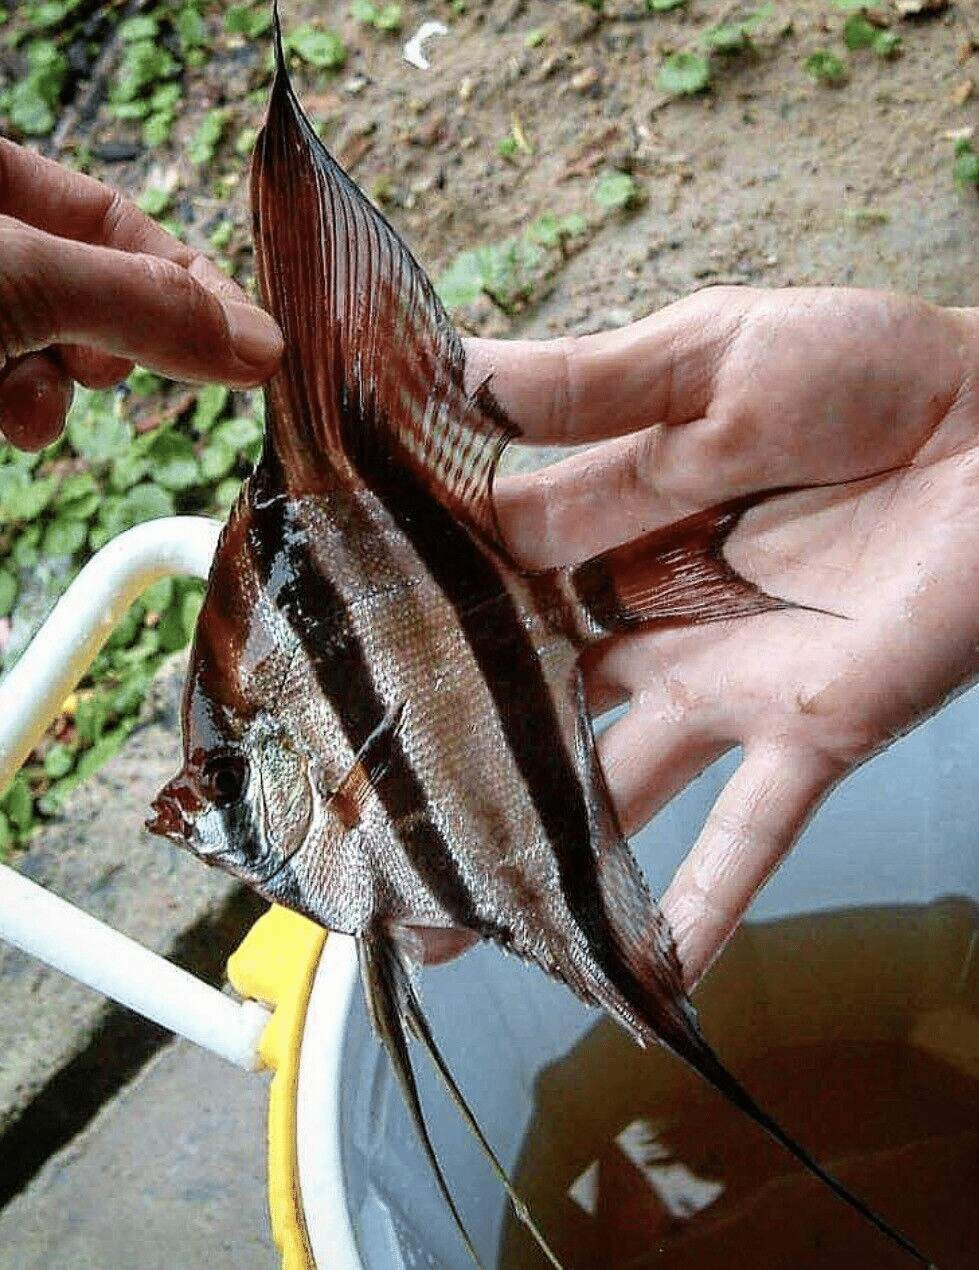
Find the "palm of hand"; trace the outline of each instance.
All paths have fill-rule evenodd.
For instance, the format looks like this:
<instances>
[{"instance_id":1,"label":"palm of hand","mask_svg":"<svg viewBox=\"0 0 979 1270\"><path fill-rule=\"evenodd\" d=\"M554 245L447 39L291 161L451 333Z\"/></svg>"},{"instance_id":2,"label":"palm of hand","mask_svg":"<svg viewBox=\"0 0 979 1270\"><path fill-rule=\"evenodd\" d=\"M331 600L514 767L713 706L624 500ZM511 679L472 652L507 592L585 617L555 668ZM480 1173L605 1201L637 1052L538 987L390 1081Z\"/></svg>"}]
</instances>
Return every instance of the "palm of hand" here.
<instances>
[{"instance_id":1,"label":"palm of hand","mask_svg":"<svg viewBox=\"0 0 979 1270\"><path fill-rule=\"evenodd\" d=\"M742 759L664 898L689 983L698 978L828 789L859 763L926 716L979 670L979 400L962 348L961 315L870 293L823 291L713 296L714 330L700 330L700 362L671 355L668 393L646 392L657 426L609 441L540 476L512 481L500 499L504 526L520 556L536 566L579 559L650 527L748 490L789 484L822 486L777 498L750 513L725 549L730 563L769 592L800 606L743 620L618 638L597 649L585 667L595 709L626 699L630 708L601 738L602 761L625 831L633 832L712 760L737 745ZM617 416L623 434L630 426L627 409ZM704 306L704 296L673 308Z\"/></svg>"}]
</instances>

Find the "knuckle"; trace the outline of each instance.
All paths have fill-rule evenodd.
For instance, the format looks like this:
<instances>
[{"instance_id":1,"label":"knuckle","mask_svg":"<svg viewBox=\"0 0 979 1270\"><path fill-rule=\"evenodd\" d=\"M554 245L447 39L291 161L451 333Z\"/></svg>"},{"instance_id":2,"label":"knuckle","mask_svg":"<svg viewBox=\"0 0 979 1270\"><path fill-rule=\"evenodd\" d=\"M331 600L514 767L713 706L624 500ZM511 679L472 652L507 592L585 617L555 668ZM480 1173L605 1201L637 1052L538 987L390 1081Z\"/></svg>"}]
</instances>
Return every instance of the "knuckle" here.
<instances>
[{"instance_id":1,"label":"knuckle","mask_svg":"<svg viewBox=\"0 0 979 1270\"><path fill-rule=\"evenodd\" d=\"M577 359L580 345L574 337L564 336L555 341L556 359L555 373L550 378L545 421L546 431L562 441L574 442L574 416L585 405L586 393L580 382L579 364Z\"/></svg>"},{"instance_id":2,"label":"knuckle","mask_svg":"<svg viewBox=\"0 0 979 1270\"><path fill-rule=\"evenodd\" d=\"M0 217L0 237L3 247L0 263L0 355L5 361L43 348L57 340L59 333L58 307L54 295L56 280L50 276L50 265L41 234L8 217Z\"/></svg>"},{"instance_id":3,"label":"knuckle","mask_svg":"<svg viewBox=\"0 0 979 1270\"><path fill-rule=\"evenodd\" d=\"M121 245L129 220L128 210L129 206L118 191L112 190L107 188L105 208L102 218L101 231L98 241L106 243L117 243Z\"/></svg>"},{"instance_id":4,"label":"knuckle","mask_svg":"<svg viewBox=\"0 0 979 1270\"><path fill-rule=\"evenodd\" d=\"M104 203L94 238L95 242L121 250L136 253L145 250L148 234L154 229L154 223L132 203L117 191L108 187L104 187L99 191Z\"/></svg>"},{"instance_id":5,"label":"knuckle","mask_svg":"<svg viewBox=\"0 0 979 1270\"><path fill-rule=\"evenodd\" d=\"M145 255L143 259L147 284L155 289L158 295L165 296L165 309L172 317L170 332L173 343L188 347L195 346L199 348L211 346L224 331L225 324L220 303L181 265L157 256Z\"/></svg>"}]
</instances>

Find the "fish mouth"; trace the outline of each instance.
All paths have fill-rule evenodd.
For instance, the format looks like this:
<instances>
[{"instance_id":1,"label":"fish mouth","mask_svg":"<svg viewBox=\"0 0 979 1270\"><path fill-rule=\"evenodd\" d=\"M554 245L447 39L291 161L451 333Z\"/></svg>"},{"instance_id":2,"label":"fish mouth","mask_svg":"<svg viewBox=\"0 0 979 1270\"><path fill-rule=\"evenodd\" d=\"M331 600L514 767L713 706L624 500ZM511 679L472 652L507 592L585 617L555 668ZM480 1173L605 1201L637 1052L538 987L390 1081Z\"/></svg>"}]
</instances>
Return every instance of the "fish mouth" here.
<instances>
[{"instance_id":1,"label":"fish mouth","mask_svg":"<svg viewBox=\"0 0 979 1270\"><path fill-rule=\"evenodd\" d=\"M146 829L155 835L166 838L182 846L186 845L192 833L192 827L175 798L164 790L154 801L151 806L156 815L145 822Z\"/></svg>"},{"instance_id":2,"label":"fish mouth","mask_svg":"<svg viewBox=\"0 0 979 1270\"><path fill-rule=\"evenodd\" d=\"M150 806L157 815L145 822L147 829L154 834L169 839L182 846L187 846L194 836L196 818L205 808L196 785L185 768L166 784Z\"/></svg>"}]
</instances>

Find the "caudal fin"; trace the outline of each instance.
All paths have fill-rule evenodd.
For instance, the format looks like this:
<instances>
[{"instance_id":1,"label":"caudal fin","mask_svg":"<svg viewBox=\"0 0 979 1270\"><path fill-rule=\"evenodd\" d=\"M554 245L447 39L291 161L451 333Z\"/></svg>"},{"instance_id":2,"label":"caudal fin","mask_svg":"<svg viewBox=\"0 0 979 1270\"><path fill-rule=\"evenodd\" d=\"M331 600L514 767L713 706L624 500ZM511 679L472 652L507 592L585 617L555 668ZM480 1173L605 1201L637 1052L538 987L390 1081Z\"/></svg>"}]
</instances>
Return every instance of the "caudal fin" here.
<instances>
[{"instance_id":1,"label":"caudal fin","mask_svg":"<svg viewBox=\"0 0 979 1270\"><path fill-rule=\"evenodd\" d=\"M591 638L599 638L641 625L653 628L693 625L783 609L806 607L768 593L738 573L724 557L724 545L746 512L764 502L808 487L786 486L752 493L718 504L587 560L568 571L571 588L584 609Z\"/></svg>"}]
</instances>

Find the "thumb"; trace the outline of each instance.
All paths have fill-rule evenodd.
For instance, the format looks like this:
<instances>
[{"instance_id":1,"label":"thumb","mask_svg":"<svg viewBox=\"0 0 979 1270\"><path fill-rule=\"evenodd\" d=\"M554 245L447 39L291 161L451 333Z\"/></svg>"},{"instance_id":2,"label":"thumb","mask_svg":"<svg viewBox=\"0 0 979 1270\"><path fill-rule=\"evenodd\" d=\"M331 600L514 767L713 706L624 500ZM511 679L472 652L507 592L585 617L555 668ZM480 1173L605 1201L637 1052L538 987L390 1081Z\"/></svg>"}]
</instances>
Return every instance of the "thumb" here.
<instances>
[{"instance_id":1,"label":"thumb","mask_svg":"<svg viewBox=\"0 0 979 1270\"><path fill-rule=\"evenodd\" d=\"M168 377L194 381L216 380L237 387L253 386L273 373L282 351L282 339L274 320L258 308L217 293L211 282L213 270L202 256L187 266L147 253L132 253L61 238L7 217L0 217L0 294L9 297L0 316L0 365L55 344L81 344L117 358L134 361Z\"/></svg>"}]
</instances>

